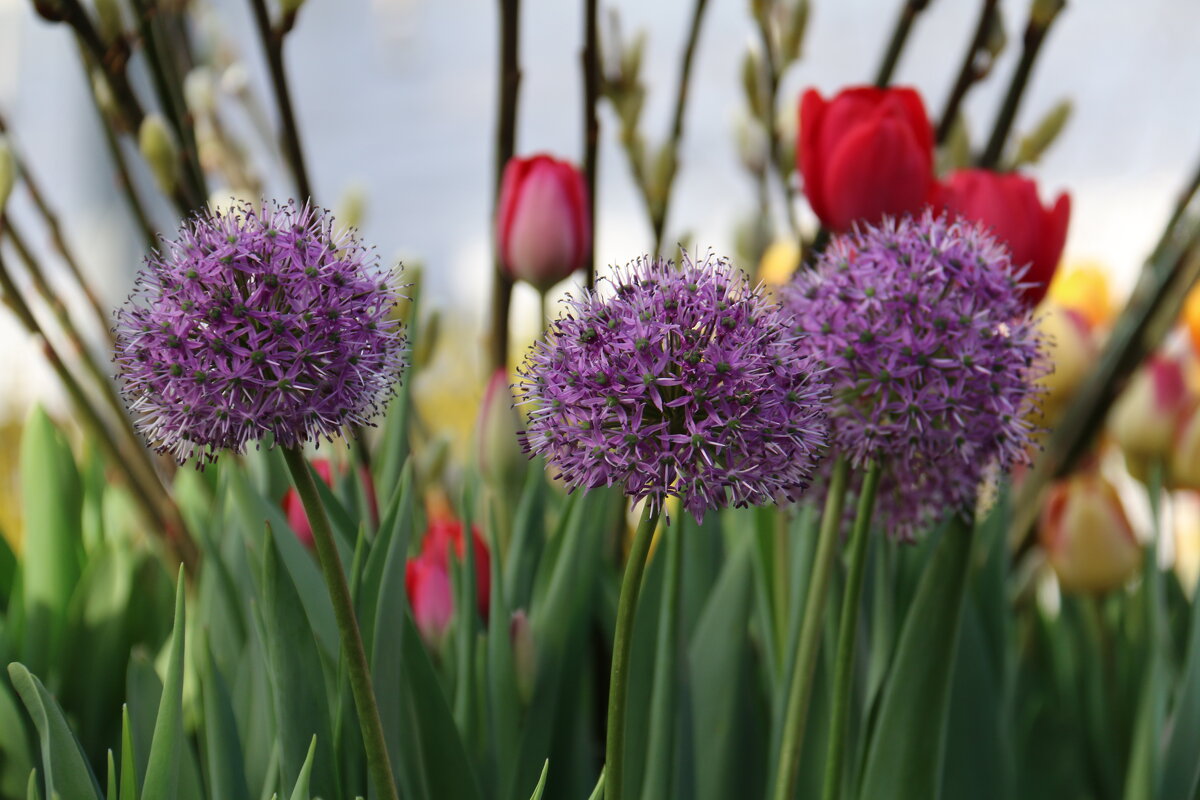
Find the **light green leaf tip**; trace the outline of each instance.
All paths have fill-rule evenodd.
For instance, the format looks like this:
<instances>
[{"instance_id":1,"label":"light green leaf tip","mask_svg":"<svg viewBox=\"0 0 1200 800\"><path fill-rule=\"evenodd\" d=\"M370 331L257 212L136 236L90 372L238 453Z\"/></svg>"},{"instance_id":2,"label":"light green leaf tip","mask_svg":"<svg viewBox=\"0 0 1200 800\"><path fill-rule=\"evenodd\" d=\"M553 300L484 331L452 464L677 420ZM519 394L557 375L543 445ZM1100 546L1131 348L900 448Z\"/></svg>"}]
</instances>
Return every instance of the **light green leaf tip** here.
<instances>
[{"instance_id":1,"label":"light green leaf tip","mask_svg":"<svg viewBox=\"0 0 1200 800\"><path fill-rule=\"evenodd\" d=\"M541 800L547 779L549 762L547 758L544 764L539 780L530 799L531 800Z\"/></svg>"},{"instance_id":2,"label":"light green leaf tip","mask_svg":"<svg viewBox=\"0 0 1200 800\"><path fill-rule=\"evenodd\" d=\"M186 637L185 582L181 567L177 585L174 630L172 636L170 655L149 755L146 776L141 795L147 798L174 797L177 791L180 756L183 744L182 702L184 663L184 645Z\"/></svg>"},{"instance_id":3,"label":"light green leaf tip","mask_svg":"<svg viewBox=\"0 0 1200 800\"><path fill-rule=\"evenodd\" d=\"M306 758L301 769L291 796L291 800L309 800L309 785L316 748L317 738L314 734L311 741Z\"/></svg>"}]
</instances>

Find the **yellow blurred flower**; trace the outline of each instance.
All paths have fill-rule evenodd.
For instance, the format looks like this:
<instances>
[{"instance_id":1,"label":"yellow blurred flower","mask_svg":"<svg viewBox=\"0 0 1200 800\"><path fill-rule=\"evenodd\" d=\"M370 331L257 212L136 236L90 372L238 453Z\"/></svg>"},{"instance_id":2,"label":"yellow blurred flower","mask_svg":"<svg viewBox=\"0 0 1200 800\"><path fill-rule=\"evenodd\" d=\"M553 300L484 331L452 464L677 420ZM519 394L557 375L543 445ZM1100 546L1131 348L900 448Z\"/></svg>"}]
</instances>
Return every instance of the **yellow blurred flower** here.
<instances>
[{"instance_id":1,"label":"yellow blurred flower","mask_svg":"<svg viewBox=\"0 0 1200 800\"><path fill-rule=\"evenodd\" d=\"M1042 512L1038 531L1040 542L1064 592L1103 592L1119 588L1137 572L1141 559L1141 550L1117 493L1112 484L1097 472L1081 472L1053 484Z\"/></svg>"},{"instance_id":2,"label":"yellow blurred flower","mask_svg":"<svg viewBox=\"0 0 1200 800\"><path fill-rule=\"evenodd\" d=\"M789 281L801 262L801 250L795 241L790 239L780 239L769 245L764 252L759 265L758 274L758 279L768 286L781 286Z\"/></svg>"},{"instance_id":3,"label":"yellow blurred flower","mask_svg":"<svg viewBox=\"0 0 1200 800\"><path fill-rule=\"evenodd\" d=\"M1189 335L1193 350L1196 355L1200 357L1200 284L1191 289L1185 300L1182 313L1182 319Z\"/></svg>"},{"instance_id":4,"label":"yellow blurred flower","mask_svg":"<svg viewBox=\"0 0 1200 800\"><path fill-rule=\"evenodd\" d=\"M1094 326L1108 325L1113 319L1115 314L1109 281L1109 270L1103 265L1096 262L1086 261L1072 263L1057 271L1048 291L1048 298L1063 307L1077 310Z\"/></svg>"},{"instance_id":5,"label":"yellow blurred flower","mask_svg":"<svg viewBox=\"0 0 1200 800\"><path fill-rule=\"evenodd\" d=\"M1063 307L1055 302L1046 302L1038 318L1038 326L1047 342L1047 350L1054 369L1038 381L1045 392L1041 397L1040 406L1043 416L1041 424L1049 428L1057 421L1095 364L1099 349L1094 329L1082 312L1076 309Z\"/></svg>"}]
</instances>

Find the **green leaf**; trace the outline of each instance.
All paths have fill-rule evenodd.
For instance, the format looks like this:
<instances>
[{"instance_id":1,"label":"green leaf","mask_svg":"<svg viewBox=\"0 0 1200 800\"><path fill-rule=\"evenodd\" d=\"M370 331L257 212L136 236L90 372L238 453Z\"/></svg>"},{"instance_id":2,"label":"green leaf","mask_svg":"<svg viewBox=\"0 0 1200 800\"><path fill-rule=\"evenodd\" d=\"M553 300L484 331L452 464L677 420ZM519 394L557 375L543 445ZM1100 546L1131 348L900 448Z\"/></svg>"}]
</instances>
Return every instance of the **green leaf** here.
<instances>
[{"instance_id":1,"label":"green leaf","mask_svg":"<svg viewBox=\"0 0 1200 800\"><path fill-rule=\"evenodd\" d=\"M206 660L201 682L201 689L204 712L204 732L206 748L206 760L209 795L227 800L251 800L245 769L245 756L239 740L236 716L229 687L216 665L211 649L205 648Z\"/></svg>"},{"instance_id":2,"label":"green leaf","mask_svg":"<svg viewBox=\"0 0 1200 800\"><path fill-rule=\"evenodd\" d=\"M602 800L604 795L605 777L605 770L602 768L594 789L589 798L589 800Z\"/></svg>"},{"instance_id":3,"label":"green leaf","mask_svg":"<svg viewBox=\"0 0 1200 800\"><path fill-rule=\"evenodd\" d=\"M547 780L549 764L548 758L544 763L544 765L539 780L529 800L541 800Z\"/></svg>"},{"instance_id":4,"label":"green leaf","mask_svg":"<svg viewBox=\"0 0 1200 800\"><path fill-rule=\"evenodd\" d=\"M506 607L500 559L496 554L500 552L495 503L488 503L489 523L487 528L491 550L490 569L491 573L489 607L490 620L486 634L487 660L487 688L492 734L491 743L499 775L498 786L509 786L515 766L520 727L520 699L510 631L510 609Z\"/></svg>"},{"instance_id":5,"label":"green leaf","mask_svg":"<svg viewBox=\"0 0 1200 800\"><path fill-rule=\"evenodd\" d=\"M41 800L41 795L39 785L37 778L37 771L35 769L30 772L26 786L26 796L27 800Z\"/></svg>"},{"instance_id":6,"label":"green leaf","mask_svg":"<svg viewBox=\"0 0 1200 800\"><path fill-rule=\"evenodd\" d=\"M34 768L34 754L27 733L27 725L22 711L8 681L0 680L0 797L18 797L25 789L30 771Z\"/></svg>"},{"instance_id":7,"label":"green leaf","mask_svg":"<svg viewBox=\"0 0 1200 800\"><path fill-rule=\"evenodd\" d=\"M973 528L956 516L941 538L905 616L890 673L882 691L877 719L869 742L859 797L924 800L937 797L940 786L947 714L973 539Z\"/></svg>"},{"instance_id":8,"label":"green leaf","mask_svg":"<svg viewBox=\"0 0 1200 800\"><path fill-rule=\"evenodd\" d=\"M185 580L182 569L179 574L175 606L175 622L165 680L149 754L147 771L141 794L146 798L176 797L180 770L181 752L184 746L183 714L182 705L184 670L184 649L186 637L185 594Z\"/></svg>"},{"instance_id":9,"label":"green leaf","mask_svg":"<svg viewBox=\"0 0 1200 800\"><path fill-rule=\"evenodd\" d=\"M317 736L319 753L312 781L314 791L318 796L332 800L341 797L341 785L335 773L336 763L330 744L334 741L327 679L318 649L295 584L291 580L277 545L278 539L268 532L263 548L264 564L260 590L263 639L265 644L280 748L280 764L284 787L293 786L298 779L312 737Z\"/></svg>"},{"instance_id":10,"label":"green leaf","mask_svg":"<svg viewBox=\"0 0 1200 800\"><path fill-rule=\"evenodd\" d=\"M673 768L675 764L676 740L680 686L683 678L679 667L680 579L683 547L682 538L686 533L682 520L687 514L677 514L673 524L664 528L659 535L658 550L665 562L663 586L659 604L646 756L641 792L642 800L654 800L677 795L672 789Z\"/></svg>"},{"instance_id":11,"label":"green leaf","mask_svg":"<svg viewBox=\"0 0 1200 800\"><path fill-rule=\"evenodd\" d=\"M1158 796L1162 798L1193 798L1200 787L1200 761L1195 756L1200 750L1200 586L1193 595L1186 659L1179 681L1176 698L1167 730Z\"/></svg>"},{"instance_id":12,"label":"green leaf","mask_svg":"<svg viewBox=\"0 0 1200 800\"><path fill-rule=\"evenodd\" d=\"M21 496L26 534L22 554L24 601L27 620L24 658L33 672L48 675L52 664L57 664L63 640L67 610L82 568L81 516L82 490L73 456L65 437L40 407L35 407L28 420L21 439L20 454Z\"/></svg>"},{"instance_id":13,"label":"green leaf","mask_svg":"<svg viewBox=\"0 0 1200 800\"><path fill-rule=\"evenodd\" d=\"M105 797L109 800L119 800L118 795L116 767L112 751L110 748L107 752L107 789Z\"/></svg>"},{"instance_id":14,"label":"green leaf","mask_svg":"<svg viewBox=\"0 0 1200 800\"><path fill-rule=\"evenodd\" d=\"M696 788L698 800L721 800L742 795L740 791L745 779L739 749L730 745L738 741L739 692L735 691L747 678L751 668L749 662L749 645L746 634L751 611L753 567L755 544L751 537L747 536L734 549L721 573L698 622L688 650L695 737Z\"/></svg>"},{"instance_id":15,"label":"green leaf","mask_svg":"<svg viewBox=\"0 0 1200 800\"><path fill-rule=\"evenodd\" d=\"M139 793L138 788L139 784L137 762L133 741L129 715L127 706L122 706L121 759L120 790L119 800L138 800Z\"/></svg>"},{"instance_id":16,"label":"green leaf","mask_svg":"<svg viewBox=\"0 0 1200 800\"><path fill-rule=\"evenodd\" d=\"M4 531L0 528L0 613L6 609L13 591L17 570L17 559L5 536Z\"/></svg>"},{"instance_id":17,"label":"green leaf","mask_svg":"<svg viewBox=\"0 0 1200 800\"><path fill-rule=\"evenodd\" d=\"M292 800L309 800L310 796L309 791L310 778L313 766L313 761L317 746L317 737L313 735L305 760L301 769L293 790L290 796Z\"/></svg>"},{"instance_id":18,"label":"green leaf","mask_svg":"<svg viewBox=\"0 0 1200 800\"><path fill-rule=\"evenodd\" d=\"M545 472L535 464L527 473L526 482L519 501L513 523L510 545L504 556L504 572L503 589L508 610L528 608L531 601L534 574L545 544L546 512L546 496L547 490Z\"/></svg>"},{"instance_id":19,"label":"green leaf","mask_svg":"<svg viewBox=\"0 0 1200 800\"><path fill-rule=\"evenodd\" d=\"M8 668L10 678L33 721L39 736L48 797L59 794L71 800L101 800L101 791L78 742L69 727L61 709L39 680L23 664L13 663Z\"/></svg>"},{"instance_id":20,"label":"green leaf","mask_svg":"<svg viewBox=\"0 0 1200 800\"><path fill-rule=\"evenodd\" d=\"M356 604L366 652L370 659L376 637L381 634L386 635L392 629L390 625L377 631L376 620L381 602L381 588L387 567L404 570L412 531L413 501L413 468L411 463L406 463L402 472L398 489L391 492L391 499L381 519L378 532L367 556L360 580ZM393 547L399 550L398 560L391 561Z\"/></svg>"}]
</instances>

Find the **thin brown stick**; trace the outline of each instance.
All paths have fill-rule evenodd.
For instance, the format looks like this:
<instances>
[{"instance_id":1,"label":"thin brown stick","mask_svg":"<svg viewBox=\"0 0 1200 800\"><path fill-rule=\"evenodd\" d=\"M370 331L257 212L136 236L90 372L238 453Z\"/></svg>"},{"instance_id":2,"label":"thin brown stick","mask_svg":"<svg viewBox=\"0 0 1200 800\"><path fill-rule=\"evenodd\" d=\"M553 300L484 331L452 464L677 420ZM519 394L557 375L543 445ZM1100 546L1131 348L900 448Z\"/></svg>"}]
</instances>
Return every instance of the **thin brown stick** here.
<instances>
[{"instance_id":1,"label":"thin brown stick","mask_svg":"<svg viewBox=\"0 0 1200 800\"><path fill-rule=\"evenodd\" d=\"M302 147L283 59L283 43L286 35L294 25L295 17L294 12L285 15L278 25L272 26L265 0L250 0L254 16L266 57L276 100L282 131L283 149L294 178L301 203L311 202L313 195Z\"/></svg>"},{"instance_id":2,"label":"thin brown stick","mask_svg":"<svg viewBox=\"0 0 1200 800\"><path fill-rule=\"evenodd\" d=\"M966 52L955 82L942 113L936 133L936 141L939 145L947 139L953 127L962 103L971 87L983 76L976 63L980 53L985 47L990 29L994 22L998 0L982 0L980 14L971 42Z\"/></svg>"},{"instance_id":3,"label":"thin brown stick","mask_svg":"<svg viewBox=\"0 0 1200 800\"><path fill-rule=\"evenodd\" d=\"M505 167L515 152L517 104L521 75L519 63L519 28L520 0L500 0L500 43L499 96L494 173L494 198L492 220L496 220L499 206L499 191ZM509 312L513 282L501 266L497 242L491 310L491 338L490 345L491 367L502 368L507 366L509 345Z\"/></svg>"},{"instance_id":4,"label":"thin brown stick","mask_svg":"<svg viewBox=\"0 0 1200 800\"><path fill-rule=\"evenodd\" d=\"M589 288L594 287L595 279L596 206L599 129L597 108L600 94L600 67L598 21L598 0L585 0L585 19L584 46L581 57L584 81L584 159L583 163L587 194L587 212L591 238L586 259L585 272L585 285Z\"/></svg>"},{"instance_id":5,"label":"thin brown stick","mask_svg":"<svg viewBox=\"0 0 1200 800\"><path fill-rule=\"evenodd\" d=\"M909 37L915 18L928 6L928 0L905 0L895 26L886 51L875 78L875 85L881 88L888 86Z\"/></svg>"}]
</instances>

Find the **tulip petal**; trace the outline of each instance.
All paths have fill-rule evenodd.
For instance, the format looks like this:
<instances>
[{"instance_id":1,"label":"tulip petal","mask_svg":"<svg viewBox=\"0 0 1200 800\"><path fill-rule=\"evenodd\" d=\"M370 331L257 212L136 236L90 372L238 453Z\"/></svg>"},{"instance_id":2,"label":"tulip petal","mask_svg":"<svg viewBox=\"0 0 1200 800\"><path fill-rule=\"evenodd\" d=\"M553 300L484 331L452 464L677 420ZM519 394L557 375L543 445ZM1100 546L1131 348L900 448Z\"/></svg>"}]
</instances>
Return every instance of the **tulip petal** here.
<instances>
[{"instance_id":1,"label":"tulip petal","mask_svg":"<svg viewBox=\"0 0 1200 800\"><path fill-rule=\"evenodd\" d=\"M927 160L914 134L900 120L888 117L879 121L877 125L861 124L842 139L829 161L826 172L826 193L827 217L824 221L836 231L846 230L856 221L875 222L885 215L899 215L916 213L923 207L929 195L932 178Z\"/></svg>"}]
</instances>

